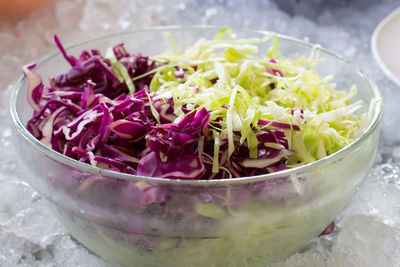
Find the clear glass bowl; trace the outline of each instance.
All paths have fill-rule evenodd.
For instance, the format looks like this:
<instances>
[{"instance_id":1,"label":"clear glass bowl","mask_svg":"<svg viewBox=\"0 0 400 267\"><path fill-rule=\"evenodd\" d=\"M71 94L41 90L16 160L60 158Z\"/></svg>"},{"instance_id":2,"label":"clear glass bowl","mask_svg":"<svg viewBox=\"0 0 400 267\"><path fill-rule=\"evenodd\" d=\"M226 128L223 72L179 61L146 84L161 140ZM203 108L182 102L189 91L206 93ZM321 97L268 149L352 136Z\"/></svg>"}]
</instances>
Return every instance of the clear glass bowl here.
<instances>
[{"instance_id":1,"label":"clear glass bowl","mask_svg":"<svg viewBox=\"0 0 400 267\"><path fill-rule=\"evenodd\" d=\"M26 100L27 82L22 76L17 84L11 101L11 113L14 124L14 131L21 167L25 172L25 180L46 199L54 213L71 234L97 255L113 263L130 266L262 266L285 258L305 245L310 239L319 235L341 209L369 171L377 150L382 106L381 96L375 84L360 70L331 52L321 49L321 56L324 60L318 65L318 70L322 76L333 74L338 89L347 90L355 83L359 91L357 98L364 101L363 112L369 113L370 121L363 134L347 147L323 159L308 165L267 175L229 180L198 181L174 180L128 175L100 169L75 161L45 147L28 132L24 125L33 113ZM192 27L165 27L114 34L77 44L68 49L69 53L77 55L84 49L96 48L102 51L113 44L124 43L129 51L140 51L146 55L155 55L169 48L160 33L169 31L183 47L192 44L201 37L212 38L220 29L215 27L196 26ZM58 52L40 61L36 70L43 78L53 76L68 69L67 63ZM295 58L301 55L309 55L313 45L280 35L280 54L290 58ZM237 29L233 32L239 37L262 37L264 32ZM157 197L165 197L169 200L162 204L157 202ZM260 50L265 52L270 44L264 44ZM200 215L205 209L211 216L207 217ZM228 207L225 212L221 206Z\"/></svg>"}]
</instances>

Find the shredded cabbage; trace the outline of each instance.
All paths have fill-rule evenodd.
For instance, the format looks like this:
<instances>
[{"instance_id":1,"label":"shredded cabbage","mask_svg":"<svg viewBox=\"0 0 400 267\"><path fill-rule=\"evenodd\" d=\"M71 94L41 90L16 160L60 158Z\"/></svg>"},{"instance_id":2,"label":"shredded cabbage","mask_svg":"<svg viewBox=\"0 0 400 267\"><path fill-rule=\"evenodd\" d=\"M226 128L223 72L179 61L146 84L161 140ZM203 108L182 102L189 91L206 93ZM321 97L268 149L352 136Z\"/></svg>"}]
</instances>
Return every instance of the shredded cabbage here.
<instances>
[{"instance_id":1,"label":"shredded cabbage","mask_svg":"<svg viewBox=\"0 0 400 267\"><path fill-rule=\"evenodd\" d=\"M262 130L258 125L258 120L270 120L295 126L300 131L285 131L291 138L289 149L294 151L288 166L293 167L309 163L322 158L339 150L354 140L359 132L362 122L361 117L357 112L362 106L361 100L351 104L351 100L357 93L357 88L353 85L348 92L336 90L334 84L330 83L332 77L320 77L315 67L319 60L318 46L315 46L308 58L303 57L293 60L279 56L279 41L276 35L268 35L259 39L233 39L230 29L223 28L213 40L200 40L183 53L163 54L152 58L169 66L180 66L184 71L184 75L178 78L171 76L167 79L163 79L166 69L159 69L152 82L158 85L151 88L160 96L173 97L176 111L189 103L199 108L204 106L211 114L211 124L218 125L220 136L227 135L228 145L228 159L238 145L247 144L251 158L257 158L258 142L256 136ZM272 46L264 56L257 56L258 44L265 42L272 38ZM219 165L214 153L213 170ZM175 111L178 121L184 114ZM219 147L220 139L215 139L215 147ZM240 138L239 144L233 141L236 136ZM181 50L174 47L174 51ZM168 36L170 43L172 37Z\"/></svg>"},{"instance_id":2,"label":"shredded cabbage","mask_svg":"<svg viewBox=\"0 0 400 267\"><path fill-rule=\"evenodd\" d=\"M303 56L295 60L279 56L279 41L276 35L268 34L261 38L235 39L230 28L224 28L211 40L200 40L182 52L170 33L162 33L171 46L171 51L148 58L139 53L129 54L121 43L108 49L104 57L96 50L82 52L79 58L68 55L56 37L55 41L72 68L68 72L52 78L50 87L44 85L39 75L32 71L33 66L23 68L29 81L28 100L35 112L27 126L33 135L53 149L68 156L95 166L127 173L176 179L209 179L252 176L310 163L338 151L356 138L364 124L358 111L363 106L361 101L351 102L358 89L353 85L349 92L336 90L331 77L321 77L314 67L319 61L318 45L314 47L308 59ZM272 45L265 54L259 51L259 45L271 41Z\"/></svg>"}]
</instances>

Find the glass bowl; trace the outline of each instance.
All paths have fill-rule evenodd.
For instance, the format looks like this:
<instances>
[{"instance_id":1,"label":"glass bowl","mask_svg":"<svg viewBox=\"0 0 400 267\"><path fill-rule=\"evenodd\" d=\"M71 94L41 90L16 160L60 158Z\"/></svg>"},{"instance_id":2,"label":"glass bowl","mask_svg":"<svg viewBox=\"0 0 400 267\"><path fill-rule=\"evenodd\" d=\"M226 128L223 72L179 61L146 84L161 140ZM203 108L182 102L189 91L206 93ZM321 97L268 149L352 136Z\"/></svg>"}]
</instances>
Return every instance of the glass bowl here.
<instances>
[{"instance_id":1,"label":"glass bowl","mask_svg":"<svg viewBox=\"0 0 400 267\"><path fill-rule=\"evenodd\" d=\"M370 170L377 149L382 108L381 96L375 84L360 70L341 58L324 49L319 49L323 60L317 67L321 76L333 75L338 89L347 90L354 84L358 87L359 92L356 98L364 101L362 112L368 114L369 121L362 135L343 149L323 159L304 166L260 176L221 180L175 180L135 176L101 169L75 161L44 146L28 132L24 125L33 113L26 99L28 81L22 76L16 86L11 102L11 114L14 124L14 134L21 167L24 171L26 181L46 199L51 209L59 220L71 234L89 249L101 257L113 263L130 266L261 266L284 259L305 245L311 238L316 237L329 225ZM192 44L200 38L212 38L220 29L216 27L202 26L156 28L119 33L87 41L70 47L67 52L77 55L84 49L96 48L102 51L113 44L124 43L128 51L140 51L145 55L155 55L169 48L161 33L168 30L182 47ZM281 55L291 58L310 54L313 45L291 38L279 35ZM35 70L44 78L66 71L68 66L60 53L56 53L40 61ZM236 37L262 37L266 32L239 29L234 29ZM267 51L270 43L260 45L260 51Z\"/></svg>"}]
</instances>

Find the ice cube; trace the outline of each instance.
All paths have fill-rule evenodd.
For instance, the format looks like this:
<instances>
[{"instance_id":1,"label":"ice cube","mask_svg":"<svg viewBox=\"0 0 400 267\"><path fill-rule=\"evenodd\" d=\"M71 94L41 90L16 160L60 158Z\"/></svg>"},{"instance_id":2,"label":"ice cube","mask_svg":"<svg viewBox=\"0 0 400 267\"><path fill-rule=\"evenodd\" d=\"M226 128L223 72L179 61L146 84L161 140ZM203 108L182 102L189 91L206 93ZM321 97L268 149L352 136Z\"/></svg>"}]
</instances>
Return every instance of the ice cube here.
<instances>
[{"instance_id":1,"label":"ice cube","mask_svg":"<svg viewBox=\"0 0 400 267\"><path fill-rule=\"evenodd\" d=\"M286 260L282 262L270 265L272 266L270 267L301 267L305 266L310 267L320 267L325 266L325 262L324 258L317 250L313 249L306 251L302 253L296 253Z\"/></svg>"},{"instance_id":2,"label":"ice cube","mask_svg":"<svg viewBox=\"0 0 400 267\"><path fill-rule=\"evenodd\" d=\"M338 217L350 217L356 215L364 215L373 216L379 219L388 225L392 226L400 222L400 188L397 187L399 179L398 170L398 166L387 163L383 163L374 167L371 173L357 191L352 197L344 211Z\"/></svg>"},{"instance_id":3,"label":"ice cube","mask_svg":"<svg viewBox=\"0 0 400 267\"><path fill-rule=\"evenodd\" d=\"M379 266L400 266L400 256L399 252L400 243L399 234L400 228L396 227L390 227L372 216L358 215L352 217L345 221L332 252L328 260L328 266L354 267L357 266L374 267Z\"/></svg>"}]
</instances>

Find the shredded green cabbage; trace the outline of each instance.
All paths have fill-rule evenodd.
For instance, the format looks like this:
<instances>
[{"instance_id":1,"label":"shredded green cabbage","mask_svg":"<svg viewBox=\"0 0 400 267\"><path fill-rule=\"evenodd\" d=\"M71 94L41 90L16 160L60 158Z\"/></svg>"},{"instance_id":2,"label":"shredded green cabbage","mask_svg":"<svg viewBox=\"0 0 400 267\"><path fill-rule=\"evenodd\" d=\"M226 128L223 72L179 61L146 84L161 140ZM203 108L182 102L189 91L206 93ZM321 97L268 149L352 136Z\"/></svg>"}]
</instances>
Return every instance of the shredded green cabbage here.
<instances>
[{"instance_id":1,"label":"shredded green cabbage","mask_svg":"<svg viewBox=\"0 0 400 267\"><path fill-rule=\"evenodd\" d=\"M182 53L171 35L165 35L172 47L173 53L167 53L151 58L163 64L156 71L149 90L156 91L159 97L173 97L175 112L178 121L185 116L182 110L183 105L188 109L198 109L205 107L211 114L211 126L216 119L221 128L215 139L214 153L218 153L222 137L227 136L229 157L235 149L233 140L236 132L240 132L240 144L247 142L251 158L257 158L257 133L260 129L258 120L271 120L298 126L301 131L284 130L289 142L289 148L296 153L290 158L288 166L293 167L312 162L335 152L350 143L356 137L362 125L361 116L356 112L363 106L361 102L350 102L357 93L357 88L353 85L348 92L336 90L331 76L321 77L315 68L319 61L319 47L315 46L308 58L303 56L294 60L279 56L279 40L275 34L266 34L263 38L237 39L233 38L230 28L224 28L211 40L201 39ZM272 41L272 45L265 55L258 56L258 44ZM218 171L218 155L213 156L213 173ZM176 66L184 70L184 77L175 77Z\"/></svg>"},{"instance_id":2,"label":"shredded green cabbage","mask_svg":"<svg viewBox=\"0 0 400 267\"><path fill-rule=\"evenodd\" d=\"M120 82L125 82L131 94L135 91L135 87L133 82L128 72L128 71L123 64L118 61L116 57L112 48L113 47L111 47L107 49L105 57L109 59L110 59L113 69Z\"/></svg>"}]
</instances>

